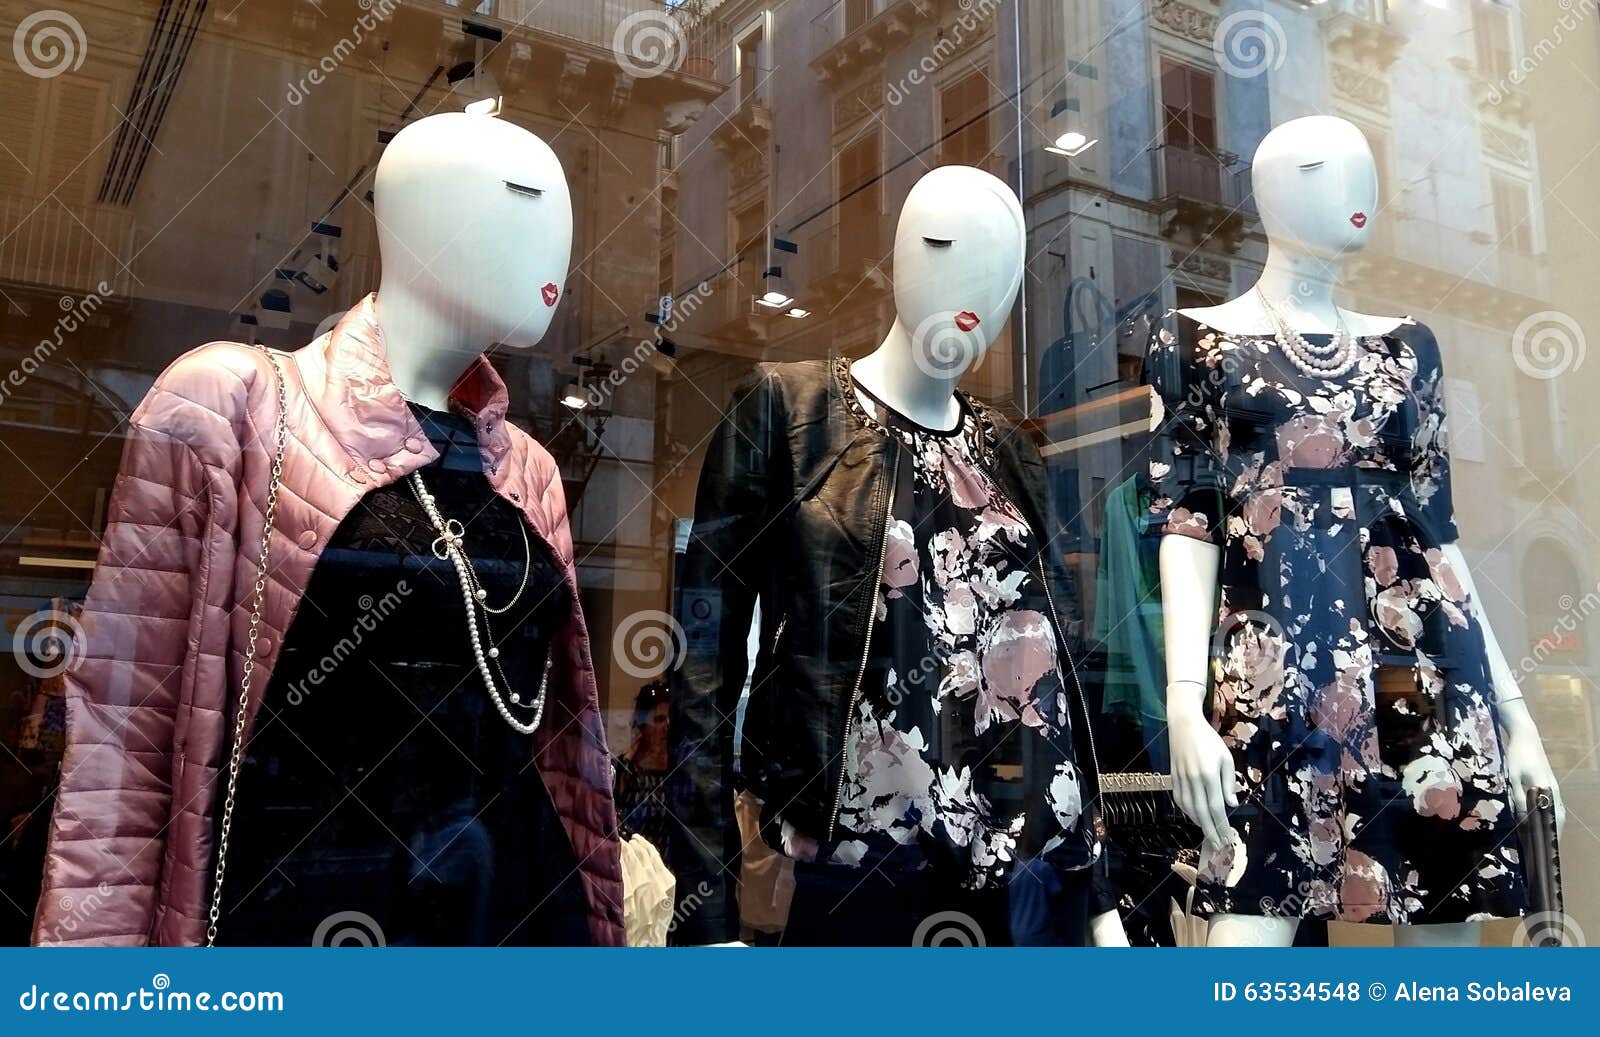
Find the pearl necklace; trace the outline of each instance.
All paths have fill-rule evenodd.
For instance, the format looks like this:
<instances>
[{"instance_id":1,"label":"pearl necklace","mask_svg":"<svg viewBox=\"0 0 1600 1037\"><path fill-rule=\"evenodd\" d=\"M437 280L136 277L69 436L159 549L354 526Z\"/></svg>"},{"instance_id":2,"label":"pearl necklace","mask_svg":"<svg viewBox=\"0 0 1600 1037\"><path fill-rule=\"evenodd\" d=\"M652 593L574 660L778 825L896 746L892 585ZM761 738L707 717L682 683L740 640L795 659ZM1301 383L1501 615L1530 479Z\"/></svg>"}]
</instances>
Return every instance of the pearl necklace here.
<instances>
[{"instance_id":1,"label":"pearl necklace","mask_svg":"<svg viewBox=\"0 0 1600 1037\"><path fill-rule=\"evenodd\" d=\"M1291 326L1281 313L1270 302L1263 291L1257 288L1260 303L1274 326L1274 337L1282 353L1296 368L1309 377L1330 380L1340 378L1354 366L1360 355L1358 338L1349 333L1341 313L1336 310L1337 327L1326 345L1313 344Z\"/></svg>"},{"instance_id":2,"label":"pearl necklace","mask_svg":"<svg viewBox=\"0 0 1600 1037\"><path fill-rule=\"evenodd\" d=\"M548 648L542 678L534 700L526 705L534 711L532 721L524 724L512 714L501 695L500 684L510 685L498 663L499 653L489 621L489 614L502 614L514 606L526 588L532 566L531 547L519 516L518 525L522 532L525 552L525 565L522 580L517 591L505 605L495 609L487 604L487 592L482 586L463 546L464 526L458 520L444 518L418 472L413 472L407 481L439 536L432 542L432 551L437 558L451 561L456 571L463 595L469 636L476 666L491 700L506 723L521 734L530 735L538 728L543 715L552 660ZM509 692L510 702L520 706L525 705L517 692ZM478 628L481 609L483 632ZM490 644L484 649L485 635Z\"/></svg>"}]
</instances>

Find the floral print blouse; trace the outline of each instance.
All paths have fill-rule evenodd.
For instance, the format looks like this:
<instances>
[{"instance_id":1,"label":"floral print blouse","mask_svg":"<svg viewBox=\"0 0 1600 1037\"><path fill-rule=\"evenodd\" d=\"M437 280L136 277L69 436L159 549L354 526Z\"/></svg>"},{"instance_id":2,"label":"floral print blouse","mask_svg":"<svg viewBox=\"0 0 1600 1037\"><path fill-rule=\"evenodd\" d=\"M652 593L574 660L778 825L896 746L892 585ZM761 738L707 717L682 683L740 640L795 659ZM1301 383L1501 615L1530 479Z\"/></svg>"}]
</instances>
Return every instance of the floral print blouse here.
<instances>
[{"instance_id":1,"label":"floral print blouse","mask_svg":"<svg viewBox=\"0 0 1600 1037\"><path fill-rule=\"evenodd\" d=\"M1484 636L1466 591L1440 548L1455 540L1440 351L1431 331L1408 320L1387 335L1360 339L1357 365L1339 380L1312 378L1289 365L1271 336L1233 335L1190 323L1182 340L1160 325L1151 335L1146 372L1161 402L1150 468L1152 532L1206 540L1221 548L1219 615L1212 647L1211 718L1236 762L1241 806L1233 812L1230 845L1202 850L1199 911L1398 923L1448 922L1521 913L1525 896Z\"/></svg>"},{"instance_id":2,"label":"floral print blouse","mask_svg":"<svg viewBox=\"0 0 1600 1037\"><path fill-rule=\"evenodd\" d=\"M1065 870L1087 867L1096 851L1092 824L1086 823L1085 777L1074 762L1069 690L1061 670L1050 603L1033 567L1038 548L1034 533L976 460L978 423L969 411L956 429L945 433L913 424L879 404L878 417L901 448L869 661L846 749L845 782L835 842L820 844L783 825L785 851L801 859L895 870L931 869L958 888L985 889L1005 880L1015 864L1041 858Z\"/></svg>"}]
</instances>

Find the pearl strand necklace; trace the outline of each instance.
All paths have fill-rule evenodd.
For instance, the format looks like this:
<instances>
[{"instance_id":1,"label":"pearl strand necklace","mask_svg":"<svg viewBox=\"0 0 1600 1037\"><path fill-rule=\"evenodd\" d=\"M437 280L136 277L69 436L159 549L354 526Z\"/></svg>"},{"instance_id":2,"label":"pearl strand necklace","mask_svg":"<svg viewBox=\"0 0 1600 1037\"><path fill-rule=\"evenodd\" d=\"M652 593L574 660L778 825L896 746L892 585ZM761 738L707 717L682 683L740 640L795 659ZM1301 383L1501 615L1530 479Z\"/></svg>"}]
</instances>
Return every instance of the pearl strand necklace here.
<instances>
[{"instance_id":1,"label":"pearl strand necklace","mask_svg":"<svg viewBox=\"0 0 1600 1037\"><path fill-rule=\"evenodd\" d=\"M529 552L521 586L509 602L496 610L486 604L487 593L480 583L462 544L465 527L457 520L443 518L432 495L426 487L419 472L413 472L407 481L431 522L440 535L433 541L432 550L436 557L451 561L456 571L463 595L469 637L476 667L491 699L504 721L520 734L532 735L542 721L552 660L548 648L541 682L531 707L535 713L530 723L523 723L513 715L503 699L495 677L510 686L497 662L499 654L488 619L488 613L503 613L512 607L525 589L531 567L531 548L523 531L525 549ZM509 696L513 704L522 705L520 696L512 691ZM483 609L483 634L480 634L478 612ZM488 649L483 647L484 633L490 642Z\"/></svg>"},{"instance_id":2,"label":"pearl strand necklace","mask_svg":"<svg viewBox=\"0 0 1600 1037\"><path fill-rule=\"evenodd\" d=\"M1294 330L1258 287L1257 292L1262 306L1274 326L1274 337L1282 353L1296 368L1309 377L1330 380L1340 378L1354 366L1360 354L1358 338L1349 333L1341 313L1336 312L1337 326L1328 344L1319 346L1308 341L1305 336Z\"/></svg>"}]
</instances>

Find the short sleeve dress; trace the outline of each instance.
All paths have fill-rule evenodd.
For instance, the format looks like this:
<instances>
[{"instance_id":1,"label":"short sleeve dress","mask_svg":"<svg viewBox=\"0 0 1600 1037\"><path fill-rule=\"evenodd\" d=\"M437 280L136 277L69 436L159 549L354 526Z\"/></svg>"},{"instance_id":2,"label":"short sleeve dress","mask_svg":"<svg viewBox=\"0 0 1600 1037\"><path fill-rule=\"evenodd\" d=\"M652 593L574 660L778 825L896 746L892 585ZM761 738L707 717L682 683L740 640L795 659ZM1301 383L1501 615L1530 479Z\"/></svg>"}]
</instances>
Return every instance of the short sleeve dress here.
<instances>
[{"instance_id":1,"label":"short sleeve dress","mask_svg":"<svg viewBox=\"0 0 1600 1037\"><path fill-rule=\"evenodd\" d=\"M1443 378L1438 344L1427 327L1407 320L1388 335L1362 338L1355 367L1339 379L1312 378L1289 363L1271 336L1232 335L1191 322L1181 337L1158 325L1150 336L1145 376L1161 400L1148 476L1153 490L1148 529L1210 541L1221 549L1219 617L1212 645L1211 718L1236 763L1240 797L1228 846L1203 849L1197 911L1400 924L1439 923L1521 915L1527 900L1484 637L1465 590L1440 549L1456 539L1445 428ZM1383 694L1399 674L1405 694Z\"/></svg>"}]
</instances>

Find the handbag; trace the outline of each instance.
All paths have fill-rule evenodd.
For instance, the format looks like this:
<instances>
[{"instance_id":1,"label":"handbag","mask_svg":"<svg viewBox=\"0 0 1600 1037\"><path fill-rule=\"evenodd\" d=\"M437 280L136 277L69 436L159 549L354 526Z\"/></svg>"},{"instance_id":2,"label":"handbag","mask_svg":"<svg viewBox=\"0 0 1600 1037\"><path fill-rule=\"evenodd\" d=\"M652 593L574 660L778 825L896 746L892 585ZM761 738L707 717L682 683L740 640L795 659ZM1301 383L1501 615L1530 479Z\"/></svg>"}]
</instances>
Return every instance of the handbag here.
<instances>
[{"instance_id":1,"label":"handbag","mask_svg":"<svg viewBox=\"0 0 1600 1037\"><path fill-rule=\"evenodd\" d=\"M285 379L277 358L266 346L257 344L272 368L279 410L274 425L274 456L269 478L256 578L252 587L251 610L230 747L226 787L208 917L205 946L214 947L218 932L230 832L243 753L243 745L268 577L271 543L287 443L287 393Z\"/></svg>"},{"instance_id":2,"label":"handbag","mask_svg":"<svg viewBox=\"0 0 1600 1037\"><path fill-rule=\"evenodd\" d=\"M1531 947L1565 946L1568 942L1561 878L1559 845L1553 794L1550 788L1534 787L1527 790L1527 810L1520 826L1525 874L1533 914L1523 922L1521 931Z\"/></svg>"}]
</instances>

